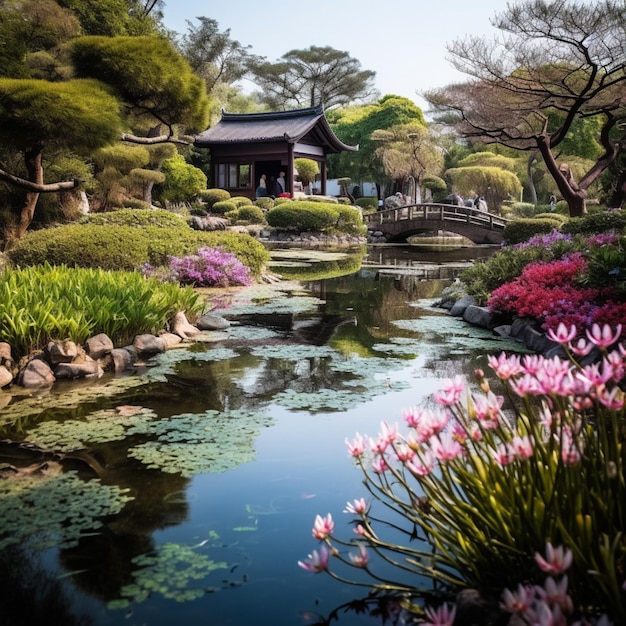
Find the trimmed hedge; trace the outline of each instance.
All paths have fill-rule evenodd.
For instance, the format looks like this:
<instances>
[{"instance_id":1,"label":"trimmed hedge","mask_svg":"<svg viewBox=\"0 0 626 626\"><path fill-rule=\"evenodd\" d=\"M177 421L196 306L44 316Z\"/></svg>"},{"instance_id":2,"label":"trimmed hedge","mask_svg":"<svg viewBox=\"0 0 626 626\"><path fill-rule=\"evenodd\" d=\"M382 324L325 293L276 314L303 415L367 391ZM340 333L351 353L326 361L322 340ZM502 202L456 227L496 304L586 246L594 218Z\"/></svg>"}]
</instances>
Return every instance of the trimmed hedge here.
<instances>
[{"instance_id":1,"label":"trimmed hedge","mask_svg":"<svg viewBox=\"0 0 626 626\"><path fill-rule=\"evenodd\" d=\"M266 223L265 216L262 210L258 207L251 204L241 206L233 212L229 212L225 216L233 222L251 224L262 224Z\"/></svg>"},{"instance_id":2,"label":"trimmed hedge","mask_svg":"<svg viewBox=\"0 0 626 626\"><path fill-rule=\"evenodd\" d=\"M184 217L164 209L140 209L126 208L108 212L89 214L79 220L80 224L111 225L141 227L153 226L160 227L185 227L187 223Z\"/></svg>"},{"instance_id":3,"label":"trimmed hedge","mask_svg":"<svg viewBox=\"0 0 626 626\"><path fill-rule=\"evenodd\" d=\"M336 225L340 217L339 205L325 204L314 202L299 201L291 203L283 203L270 210L266 215L266 219L269 225L276 228L301 232L306 231L327 231Z\"/></svg>"},{"instance_id":4,"label":"trimmed hedge","mask_svg":"<svg viewBox=\"0 0 626 626\"><path fill-rule=\"evenodd\" d=\"M72 267L99 268L110 270L137 270L147 263L156 267L167 265L168 256L182 256L195 253L202 246L218 247L232 253L258 277L269 259L269 253L259 241L247 234L218 231L194 231L186 225L181 228L150 226L143 227L99 225L93 224L76 224L29 232L6 252L12 263L19 267L44 264L47 260L51 265L66 265Z\"/></svg>"},{"instance_id":5,"label":"trimmed hedge","mask_svg":"<svg viewBox=\"0 0 626 626\"><path fill-rule=\"evenodd\" d=\"M626 230L626 212L622 211L605 211L575 218L571 218L565 223L561 229L562 232L574 235L579 234L588 235L608 232L614 230L619 233Z\"/></svg>"},{"instance_id":6,"label":"trimmed hedge","mask_svg":"<svg viewBox=\"0 0 626 626\"><path fill-rule=\"evenodd\" d=\"M198 194L201 199L206 203L208 209L210 210L215 202L224 201L230 199L231 196L229 192L226 190L218 188L213 188L211 189L203 190Z\"/></svg>"},{"instance_id":7,"label":"trimmed hedge","mask_svg":"<svg viewBox=\"0 0 626 626\"><path fill-rule=\"evenodd\" d=\"M378 206L378 199L375 197L362 197L355 200L356 205L365 209L369 211L370 210L375 211Z\"/></svg>"},{"instance_id":8,"label":"trimmed hedge","mask_svg":"<svg viewBox=\"0 0 626 626\"><path fill-rule=\"evenodd\" d=\"M224 215L228 212L236 210L239 207L236 203L230 200L226 200L222 201L218 201L213 204L210 210L211 213L215 215Z\"/></svg>"},{"instance_id":9,"label":"trimmed hedge","mask_svg":"<svg viewBox=\"0 0 626 626\"><path fill-rule=\"evenodd\" d=\"M542 234L548 234L555 230L560 230L562 223L559 218L551 217L543 218L522 218L509 222L505 227L503 233L503 237L507 245L512 245L524 242L534 236Z\"/></svg>"}]
</instances>

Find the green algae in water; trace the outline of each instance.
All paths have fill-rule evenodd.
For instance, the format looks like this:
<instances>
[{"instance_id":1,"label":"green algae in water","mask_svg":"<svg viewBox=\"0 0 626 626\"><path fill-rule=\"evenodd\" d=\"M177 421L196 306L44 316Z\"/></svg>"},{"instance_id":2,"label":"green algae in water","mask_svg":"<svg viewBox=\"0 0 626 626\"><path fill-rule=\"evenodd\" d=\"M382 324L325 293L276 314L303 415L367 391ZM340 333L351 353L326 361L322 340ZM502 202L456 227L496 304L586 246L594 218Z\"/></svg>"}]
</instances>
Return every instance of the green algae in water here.
<instances>
[{"instance_id":1,"label":"green algae in water","mask_svg":"<svg viewBox=\"0 0 626 626\"><path fill-rule=\"evenodd\" d=\"M130 449L128 454L142 462L149 468L158 469L167 473L179 473L183 476L188 477L205 473L219 473L234 469L240 465L254 460L255 452L252 444L262 428L270 426L273 418L255 412L241 411L220 412L212 410L199 414L182 414L165 419L133 426L128 430L128 434L144 434L156 436L156 440L145 442Z\"/></svg>"},{"instance_id":2,"label":"green algae in water","mask_svg":"<svg viewBox=\"0 0 626 626\"><path fill-rule=\"evenodd\" d=\"M108 609L125 609L133 603L140 603L157 594L166 599L178 602L186 602L196 600L215 588L208 586L207 579L213 572L230 568L226 562L214 561L204 554L199 553L192 547L174 543L165 543L157 548L155 552L137 556L131 561L139 568L133 572L134 582L121 588L120 592L121 598L107 603Z\"/></svg>"},{"instance_id":3,"label":"green algae in water","mask_svg":"<svg viewBox=\"0 0 626 626\"><path fill-rule=\"evenodd\" d=\"M66 453L87 448L94 444L123 440L127 437L129 428L150 422L157 417L153 410L145 408L138 408L136 414L130 415L119 412L114 409L96 411L79 420L51 421L41 423L36 427L28 431L26 437L28 441L43 448Z\"/></svg>"},{"instance_id":4,"label":"green algae in water","mask_svg":"<svg viewBox=\"0 0 626 626\"><path fill-rule=\"evenodd\" d=\"M83 534L97 531L102 525L100 518L119 513L127 502L133 499L126 490L115 486L103 485L99 479L82 480L76 472L71 471L50 476L21 476L0 480L0 549L28 542L30 549L43 550L54 547L69 548L76 546Z\"/></svg>"}]
</instances>

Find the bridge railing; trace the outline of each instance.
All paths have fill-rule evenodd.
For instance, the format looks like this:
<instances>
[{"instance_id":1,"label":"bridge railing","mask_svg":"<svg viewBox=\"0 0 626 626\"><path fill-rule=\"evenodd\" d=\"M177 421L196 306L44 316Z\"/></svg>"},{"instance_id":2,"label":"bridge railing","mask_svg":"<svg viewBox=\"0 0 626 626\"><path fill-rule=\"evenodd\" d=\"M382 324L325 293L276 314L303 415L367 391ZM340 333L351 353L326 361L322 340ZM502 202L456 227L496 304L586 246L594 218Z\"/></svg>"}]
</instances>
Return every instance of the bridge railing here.
<instances>
[{"instance_id":1,"label":"bridge railing","mask_svg":"<svg viewBox=\"0 0 626 626\"><path fill-rule=\"evenodd\" d=\"M435 203L411 205L369 213L363 215L364 222L369 226L380 225L409 220L414 221L431 220L461 222L492 230L503 230L507 223L507 219L475 208Z\"/></svg>"}]
</instances>

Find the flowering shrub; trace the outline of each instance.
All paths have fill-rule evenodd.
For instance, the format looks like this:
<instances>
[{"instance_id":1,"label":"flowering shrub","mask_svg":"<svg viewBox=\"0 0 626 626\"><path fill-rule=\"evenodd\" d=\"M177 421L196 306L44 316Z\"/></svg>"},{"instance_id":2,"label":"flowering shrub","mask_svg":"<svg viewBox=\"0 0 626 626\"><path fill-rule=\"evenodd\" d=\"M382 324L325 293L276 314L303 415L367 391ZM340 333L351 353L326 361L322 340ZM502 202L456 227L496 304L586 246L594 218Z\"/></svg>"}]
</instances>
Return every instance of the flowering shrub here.
<instances>
[{"instance_id":1,"label":"flowering shrub","mask_svg":"<svg viewBox=\"0 0 626 626\"><path fill-rule=\"evenodd\" d=\"M144 274L179 283L185 285L192 285L198 287L222 287L238 285L248 285L252 283L250 270L233 254L220 249L205 246L199 249L196 254L180 257L170 256L167 270L157 270L148 264L143 267Z\"/></svg>"},{"instance_id":2,"label":"flowering shrub","mask_svg":"<svg viewBox=\"0 0 626 626\"><path fill-rule=\"evenodd\" d=\"M560 619L541 618L521 623L562 625L604 612L619 625L626 621L626 606L623 588L626 573L626 453L622 445L626 429L623 386L626 372L626 346L615 344L623 329L594 325L580 337L577 328L560 325L549 337L562 345L569 359L549 358L536 355L489 356L489 364L504 387L507 397L495 395L482 371L476 371L478 388L470 388L461 377L444 380L431 408L410 408L403 413L408 432L402 434L397 424L383 423L377 438L358 434L345 445L362 473L369 500L361 497L348 503L345 511L354 517L354 539L340 539L331 514L316 517L312 536L322 544L300 566L312 572L325 571L343 581L353 582L339 571L353 567L367 574L370 587L418 597L417 575L440 582L451 594L466 586L478 588L485 597L498 596L504 587L513 588L521 581L525 585L540 585L536 564L554 576L570 570L569 581L546 583L543 593L571 591L571 606L560 608ZM431 624L452 624L455 616L443 612L424 614ZM602 359L584 366L578 360L595 349ZM378 567L394 565L395 579L377 573ZM532 601L530 591L523 593L539 612L537 586ZM550 547L545 558L533 559L548 543ZM379 506L387 517L379 517Z\"/></svg>"}]
</instances>

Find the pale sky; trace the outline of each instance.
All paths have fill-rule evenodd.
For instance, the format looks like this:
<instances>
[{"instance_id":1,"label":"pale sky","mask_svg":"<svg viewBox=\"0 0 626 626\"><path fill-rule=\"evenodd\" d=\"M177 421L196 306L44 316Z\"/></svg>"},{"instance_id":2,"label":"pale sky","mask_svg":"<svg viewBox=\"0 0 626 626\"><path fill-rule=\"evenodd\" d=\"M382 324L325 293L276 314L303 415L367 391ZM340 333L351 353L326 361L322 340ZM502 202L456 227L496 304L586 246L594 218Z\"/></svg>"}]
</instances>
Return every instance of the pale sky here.
<instances>
[{"instance_id":1,"label":"pale sky","mask_svg":"<svg viewBox=\"0 0 626 626\"><path fill-rule=\"evenodd\" d=\"M382 95L393 94L407 97L423 108L425 104L418 93L462 80L467 77L453 69L447 58L446 43L470 34L491 36L495 32L489 20L506 8L506 0L483 0L479 2L463 0L319 0L290 2L238 0L205 1L199 0L165 0L164 21L167 28L182 34L187 31L187 20L198 26L198 16L216 19L222 32L229 29L231 38L251 47L250 52L273 62L292 49L305 49L311 46L328 46L346 52L361 63L361 69L376 72L376 85Z\"/></svg>"}]
</instances>

